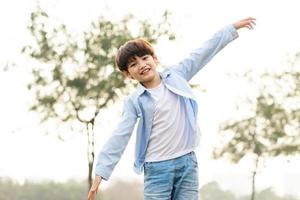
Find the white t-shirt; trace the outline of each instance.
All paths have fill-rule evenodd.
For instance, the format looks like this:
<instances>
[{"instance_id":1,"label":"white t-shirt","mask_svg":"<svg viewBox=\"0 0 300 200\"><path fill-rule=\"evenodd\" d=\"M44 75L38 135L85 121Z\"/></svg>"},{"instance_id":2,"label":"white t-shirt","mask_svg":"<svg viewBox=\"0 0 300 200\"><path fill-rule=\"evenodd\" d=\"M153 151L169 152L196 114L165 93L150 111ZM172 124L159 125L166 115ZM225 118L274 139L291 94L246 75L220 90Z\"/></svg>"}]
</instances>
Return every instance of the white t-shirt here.
<instances>
[{"instance_id":1,"label":"white t-shirt","mask_svg":"<svg viewBox=\"0 0 300 200\"><path fill-rule=\"evenodd\" d=\"M153 123L149 141L146 154L145 162L150 162L161 161L175 158L190 152L194 149L188 148L188 138L186 134L190 131L189 123L186 118L186 113L185 108L180 102L180 97L176 94L167 89L165 85L161 82L159 86L151 89L147 89L155 101L155 107Z\"/></svg>"}]
</instances>

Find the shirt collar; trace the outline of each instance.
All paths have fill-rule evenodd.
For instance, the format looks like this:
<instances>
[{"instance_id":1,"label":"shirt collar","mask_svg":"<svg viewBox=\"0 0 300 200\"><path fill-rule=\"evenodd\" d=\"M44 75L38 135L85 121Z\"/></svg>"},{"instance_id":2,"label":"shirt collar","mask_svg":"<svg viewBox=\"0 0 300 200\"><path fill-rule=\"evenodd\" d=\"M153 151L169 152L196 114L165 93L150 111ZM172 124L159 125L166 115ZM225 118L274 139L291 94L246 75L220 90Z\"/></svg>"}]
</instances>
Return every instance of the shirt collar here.
<instances>
[{"instance_id":1,"label":"shirt collar","mask_svg":"<svg viewBox=\"0 0 300 200\"><path fill-rule=\"evenodd\" d=\"M147 89L140 83L138 83L137 92L138 96L142 95L146 90L147 92ZM165 79L169 76L170 72L169 70L165 70L164 72L159 72L159 74L163 82L165 82Z\"/></svg>"}]
</instances>

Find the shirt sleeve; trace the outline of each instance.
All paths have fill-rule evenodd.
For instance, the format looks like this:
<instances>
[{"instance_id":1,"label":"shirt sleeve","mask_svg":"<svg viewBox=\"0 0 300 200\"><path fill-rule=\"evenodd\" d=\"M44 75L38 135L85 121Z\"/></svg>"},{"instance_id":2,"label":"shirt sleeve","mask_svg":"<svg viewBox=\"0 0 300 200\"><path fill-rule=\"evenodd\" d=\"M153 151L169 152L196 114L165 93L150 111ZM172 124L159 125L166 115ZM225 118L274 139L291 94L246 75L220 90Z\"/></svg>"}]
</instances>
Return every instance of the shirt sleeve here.
<instances>
[{"instance_id":1,"label":"shirt sleeve","mask_svg":"<svg viewBox=\"0 0 300 200\"><path fill-rule=\"evenodd\" d=\"M238 37L238 33L232 23L217 32L212 36L212 38L203 43L200 48L196 49L195 51L191 53L189 57L183 60L177 65L170 67L177 73L188 81L201 69L222 49L229 43Z\"/></svg>"},{"instance_id":2,"label":"shirt sleeve","mask_svg":"<svg viewBox=\"0 0 300 200\"><path fill-rule=\"evenodd\" d=\"M116 165L119 161L126 147L134 129L137 119L137 115L133 104L128 98L124 103L123 113L121 119L116 128L112 133L111 137L109 139L103 147L101 151L98 155L97 162L95 170L96 175L101 176L104 180L108 180L110 177L112 172Z\"/></svg>"}]
</instances>

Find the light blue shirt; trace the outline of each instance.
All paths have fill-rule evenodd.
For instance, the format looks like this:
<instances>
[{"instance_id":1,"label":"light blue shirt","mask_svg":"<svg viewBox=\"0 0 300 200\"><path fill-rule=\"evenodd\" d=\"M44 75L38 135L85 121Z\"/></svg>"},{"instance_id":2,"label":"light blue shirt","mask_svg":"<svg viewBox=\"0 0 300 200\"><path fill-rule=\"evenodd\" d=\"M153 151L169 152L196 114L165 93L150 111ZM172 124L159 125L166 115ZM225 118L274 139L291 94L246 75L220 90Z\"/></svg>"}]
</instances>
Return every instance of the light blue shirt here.
<instances>
[{"instance_id":1,"label":"light blue shirt","mask_svg":"<svg viewBox=\"0 0 300 200\"><path fill-rule=\"evenodd\" d=\"M154 114L155 102L148 91L140 84L135 92L125 99L121 120L109 139L104 146L102 150L99 154L96 166L96 175L102 176L105 180L109 179L114 168L118 162L126 147L134 129L136 123L138 123L136 134L135 156L134 169L136 173L140 174L143 170L147 147L152 126L153 114ZM186 107L188 122L191 128L191 132L186 133L188 144L192 149L198 144L197 117L198 108L197 103L188 82L197 72L201 69L224 47L230 42L237 38L238 34L233 25L228 25L213 35L211 39L207 41L198 49L192 52L190 56L182 61L178 65L171 66L160 73L161 78L166 87L171 91L180 96L180 102Z\"/></svg>"}]
</instances>

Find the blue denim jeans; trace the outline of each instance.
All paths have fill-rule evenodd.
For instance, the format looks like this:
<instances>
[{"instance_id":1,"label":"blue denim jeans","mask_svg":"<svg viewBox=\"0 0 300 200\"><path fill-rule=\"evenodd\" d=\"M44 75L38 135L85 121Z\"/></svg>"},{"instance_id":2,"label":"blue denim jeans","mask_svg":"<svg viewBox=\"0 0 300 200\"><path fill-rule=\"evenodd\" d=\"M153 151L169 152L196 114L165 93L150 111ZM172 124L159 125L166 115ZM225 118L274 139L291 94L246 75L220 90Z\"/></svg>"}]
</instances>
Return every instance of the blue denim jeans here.
<instances>
[{"instance_id":1,"label":"blue denim jeans","mask_svg":"<svg viewBox=\"0 0 300 200\"><path fill-rule=\"evenodd\" d=\"M146 162L144 166L144 200L199 200L199 194L198 190L199 186L198 177L198 165L196 156L194 151L183 156L173 159L164 161L154 162Z\"/></svg>"}]
</instances>

